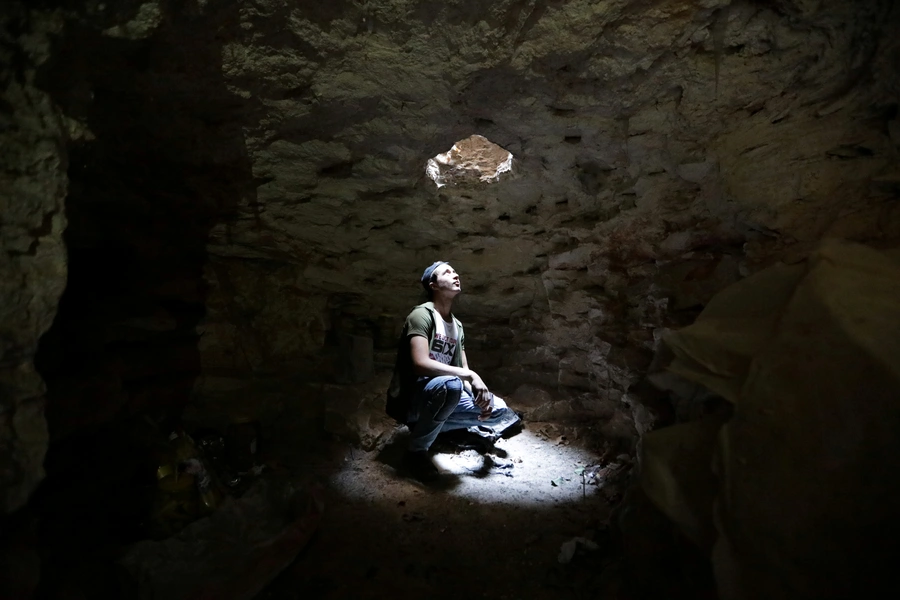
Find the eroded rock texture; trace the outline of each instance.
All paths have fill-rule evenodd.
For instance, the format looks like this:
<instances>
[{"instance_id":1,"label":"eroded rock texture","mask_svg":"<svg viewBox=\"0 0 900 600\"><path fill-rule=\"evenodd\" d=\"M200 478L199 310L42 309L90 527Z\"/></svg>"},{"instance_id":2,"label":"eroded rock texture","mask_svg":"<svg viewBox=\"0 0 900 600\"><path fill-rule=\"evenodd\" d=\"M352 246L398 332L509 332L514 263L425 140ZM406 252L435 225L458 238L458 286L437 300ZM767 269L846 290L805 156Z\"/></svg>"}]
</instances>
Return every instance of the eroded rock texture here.
<instances>
[{"instance_id":1,"label":"eroded rock texture","mask_svg":"<svg viewBox=\"0 0 900 600\"><path fill-rule=\"evenodd\" d=\"M61 235L66 222L62 206L67 186L65 144L65 123L47 93L38 88L35 81L38 68L50 55L49 36L59 31L63 21L51 17L32 21L22 7L14 5L0 13L0 81L3 87L3 113L0 117L0 144L4 169L0 177L0 241L3 253L0 263L0 515L23 505L43 475L42 465L47 445L47 433L43 413L45 386L33 363L40 336L51 326L66 279L66 257Z\"/></svg>"},{"instance_id":2,"label":"eroded rock texture","mask_svg":"<svg viewBox=\"0 0 900 600\"><path fill-rule=\"evenodd\" d=\"M467 326L469 359L498 392L530 401L573 399L566 410L592 414L610 436L629 446L662 415L640 388L661 328L689 323L717 290L775 260L801 258L824 236L837 236L885 247L900 242L897 153L898 11L889 0L692 0L500 0L496 2L391 0L306 2L280 0L80 1L54 3L46 0L27 12L30 24L62 19L38 87L16 115L53 114L47 93L80 133L69 143L71 191L66 201L72 279L39 361L51 388L47 416L55 439L156 408L176 414L189 402L210 412L252 409L300 429L322 417L323 398L380 398L402 317L420 299L417 278L434 259L450 260L461 274L465 294L456 307ZM50 277L27 276L18 287L46 304L8 369L28 368L36 339L48 322L62 282L61 246L27 240L59 238L63 184L59 125L46 120L13 134L53 140L39 165L18 170L42 188L39 199L21 196L22 225L3 214L4 240L23 240L9 257L18 270L57 268ZM513 173L497 182L438 187L425 174L426 160L476 132L514 154ZM370 348L370 381L346 377L354 348ZM21 320L25 299L4 305L3 327ZM40 396L37 378L19 402ZM15 467L35 473L32 459ZM15 34L10 47L27 43Z\"/></svg>"},{"instance_id":3,"label":"eroded rock texture","mask_svg":"<svg viewBox=\"0 0 900 600\"><path fill-rule=\"evenodd\" d=\"M890 135L896 108L895 15L888 2L494 2L370 2L311 7L272 0L241 4L237 34L223 45L223 75L232 93L259 102L261 118L244 122L256 193L238 207L238 219L215 227L210 240L210 310L203 325L203 362L208 369L318 371L332 332L371 336L377 349L393 346L391 330L417 297L416 275L434 259L450 260L462 275L466 295L458 307L471 332L469 353L497 388L509 393L526 384L574 395L594 414L620 415L610 431L631 440L648 422L633 423L634 389L651 359L656 329L689 321L717 289L775 259L802 256L822 236L838 236L880 244L896 243L900 228L895 197L896 149ZM515 154L515 176L498 184L437 188L423 174L424 161L475 131Z\"/></svg>"}]
</instances>

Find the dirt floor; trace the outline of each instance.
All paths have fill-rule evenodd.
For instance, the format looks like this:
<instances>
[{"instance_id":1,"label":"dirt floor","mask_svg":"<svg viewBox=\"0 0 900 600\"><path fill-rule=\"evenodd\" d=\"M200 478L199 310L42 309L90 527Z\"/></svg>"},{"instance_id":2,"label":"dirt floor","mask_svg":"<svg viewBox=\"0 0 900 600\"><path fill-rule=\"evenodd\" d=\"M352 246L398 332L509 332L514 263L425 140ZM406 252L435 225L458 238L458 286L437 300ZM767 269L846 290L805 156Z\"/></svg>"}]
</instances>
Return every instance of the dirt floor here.
<instances>
[{"instance_id":1,"label":"dirt floor","mask_svg":"<svg viewBox=\"0 0 900 600\"><path fill-rule=\"evenodd\" d=\"M487 453L437 439L435 461L443 473L440 483L425 485L410 478L399 468L409 437L405 428L388 425L377 449L369 451L332 439L283 437L285 447L267 443L254 476L242 476L243 493L229 493L209 516L194 519L172 536L148 536L148 515L174 518L172 510L194 506L197 498L160 492L155 478L122 487L122 474L145 473L147 464L112 438L63 455L75 464L106 464L97 477L57 478L53 488L46 487L32 509L41 526L40 598L256 598L260 600L317 599L420 598L562 599L602 598L612 600L716 598L707 554L678 533L667 518L634 490L631 459L613 448L586 422L566 425L531 421L516 435L500 441ZM129 431L114 429L121 441L135 439Z\"/></svg>"},{"instance_id":2,"label":"dirt floor","mask_svg":"<svg viewBox=\"0 0 900 600\"><path fill-rule=\"evenodd\" d=\"M619 484L629 471L627 456L614 457L589 439L579 439L575 428L563 429L550 423L530 422L517 435L500 441L487 455L437 441L435 463L443 473L440 483L427 486L405 476L399 467L407 438L401 429L386 446L370 453L334 441L319 458L288 458L284 467L325 484L326 508L316 534L293 563L258 596L261 600L301 599L430 598L558 599L598 597L619 598L615 558L609 554L608 525L612 505L619 500Z\"/></svg>"}]
</instances>

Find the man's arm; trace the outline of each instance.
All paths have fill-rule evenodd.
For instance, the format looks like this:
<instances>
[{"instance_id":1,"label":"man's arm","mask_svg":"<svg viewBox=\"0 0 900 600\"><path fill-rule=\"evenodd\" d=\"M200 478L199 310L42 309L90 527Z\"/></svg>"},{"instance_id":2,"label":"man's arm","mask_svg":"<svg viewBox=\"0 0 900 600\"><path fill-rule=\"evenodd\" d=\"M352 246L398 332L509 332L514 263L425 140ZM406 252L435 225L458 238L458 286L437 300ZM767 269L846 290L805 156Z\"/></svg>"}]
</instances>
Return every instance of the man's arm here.
<instances>
[{"instance_id":1,"label":"man's arm","mask_svg":"<svg viewBox=\"0 0 900 600\"><path fill-rule=\"evenodd\" d=\"M410 337L412 360L415 370L418 375L432 377L446 375L451 375L456 376L465 381L471 382L473 375L477 378L477 375L466 367L455 367L430 358L429 353L428 339L422 336L414 335Z\"/></svg>"},{"instance_id":2,"label":"man's arm","mask_svg":"<svg viewBox=\"0 0 900 600\"><path fill-rule=\"evenodd\" d=\"M415 335L410 338L412 361L416 372L420 375L435 377L435 376L450 375L458 377L465 383L471 384L476 405L482 408L489 406L490 402L488 389L478 374L467 367L467 362L464 351L461 356L463 367L457 367L445 364L430 358L429 353L428 339L422 336Z\"/></svg>"},{"instance_id":3,"label":"man's arm","mask_svg":"<svg viewBox=\"0 0 900 600\"><path fill-rule=\"evenodd\" d=\"M468 369L468 365L467 358L465 351L461 349L461 363L463 368ZM471 395L472 389L470 384L468 381L464 381L464 385Z\"/></svg>"},{"instance_id":4,"label":"man's arm","mask_svg":"<svg viewBox=\"0 0 900 600\"><path fill-rule=\"evenodd\" d=\"M493 407L492 401L493 399L493 394L489 392L485 384L485 387L481 396L471 388L468 382L464 382L464 384L469 390L470 394L472 394L476 405L483 410L483 416L489 416ZM463 349L461 352L461 363L464 368L468 369L468 363L466 354Z\"/></svg>"}]
</instances>

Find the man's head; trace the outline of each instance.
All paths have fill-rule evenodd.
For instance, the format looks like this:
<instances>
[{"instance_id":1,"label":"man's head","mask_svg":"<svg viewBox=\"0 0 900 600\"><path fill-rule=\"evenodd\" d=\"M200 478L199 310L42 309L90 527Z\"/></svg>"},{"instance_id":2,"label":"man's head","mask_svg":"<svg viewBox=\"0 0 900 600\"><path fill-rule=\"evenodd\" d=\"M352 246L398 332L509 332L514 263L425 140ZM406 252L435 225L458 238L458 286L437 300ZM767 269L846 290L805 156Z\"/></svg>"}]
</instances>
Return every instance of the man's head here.
<instances>
[{"instance_id":1,"label":"man's head","mask_svg":"<svg viewBox=\"0 0 900 600\"><path fill-rule=\"evenodd\" d=\"M461 290L459 276L452 267L446 261L437 261L424 270L421 281L430 301L434 298L435 293L439 293L451 297L455 297Z\"/></svg>"}]
</instances>

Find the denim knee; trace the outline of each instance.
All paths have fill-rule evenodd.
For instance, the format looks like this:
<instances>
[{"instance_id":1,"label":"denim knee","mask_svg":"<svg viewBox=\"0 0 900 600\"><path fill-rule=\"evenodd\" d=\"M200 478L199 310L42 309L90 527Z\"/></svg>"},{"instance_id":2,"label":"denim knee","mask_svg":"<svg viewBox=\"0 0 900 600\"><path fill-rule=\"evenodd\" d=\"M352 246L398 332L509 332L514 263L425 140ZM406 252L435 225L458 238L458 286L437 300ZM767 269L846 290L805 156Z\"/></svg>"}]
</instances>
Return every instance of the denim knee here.
<instances>
[{"instance_id":1,"label":"denim knee","mask_svg":"<svg viewBox=\"0 0 900 600\"><path fill-rule=\"evenodd\" d=\"M444 384L449 392L459 392L461 393L464 388L464 385L462 381L459 377L448 377Z\"/></svg>"},{"instance_id":2,"label":"denim knee","mask_svg":"<svg viewBox=\"0 0 900 600\"><path fill-rule=\"evenodd\" d=\"M455 409L459 402L462 392L464 388L463 383L458 377L448 377L440 386L440 392L444 396L443 400L443 404L437 411L436 420L445 421Z\"/></svg>"}]
</instances>

